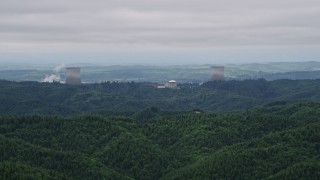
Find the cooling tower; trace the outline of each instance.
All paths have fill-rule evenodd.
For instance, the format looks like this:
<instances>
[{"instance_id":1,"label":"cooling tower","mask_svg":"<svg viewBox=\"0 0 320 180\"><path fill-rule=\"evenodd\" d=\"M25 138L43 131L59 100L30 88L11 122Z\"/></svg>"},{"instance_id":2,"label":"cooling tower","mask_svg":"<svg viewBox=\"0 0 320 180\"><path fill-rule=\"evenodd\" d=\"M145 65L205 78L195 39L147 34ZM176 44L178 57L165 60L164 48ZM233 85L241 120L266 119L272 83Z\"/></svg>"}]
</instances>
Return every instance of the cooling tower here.
<instances>
[{"instance_id":1,"label":"cooling tower","mask_svg":"<svg viewBox=\"0 0 320 180\"><path fill-rule=\"evenodd\" d=\"M168 83L168 87L172 89L176 89L177 87L177 82L174 80L170 80Z\"/></svg>"},{"instance_id":2,"label":"cooling tower","mask_svg":"<svg viewBox=\"0 0 320 180\"><path fill-rule=\"evenodd\" d=\"M66 84L73 85L79 85L81 84L80 73L80 68L76 67L68 67L70 68L66 68Z\"/></svg>"},{"instance_id":3,"label":"cooling tower","mask_svg":"<svg viewBox=\"0 0 320 180\"><path fill-rule=\"evenodd\" d=\"M212 71L212 74L211 79L214 80L224 80L224 66L213 66L211 67Z\"/></svg>"}]
</instances>

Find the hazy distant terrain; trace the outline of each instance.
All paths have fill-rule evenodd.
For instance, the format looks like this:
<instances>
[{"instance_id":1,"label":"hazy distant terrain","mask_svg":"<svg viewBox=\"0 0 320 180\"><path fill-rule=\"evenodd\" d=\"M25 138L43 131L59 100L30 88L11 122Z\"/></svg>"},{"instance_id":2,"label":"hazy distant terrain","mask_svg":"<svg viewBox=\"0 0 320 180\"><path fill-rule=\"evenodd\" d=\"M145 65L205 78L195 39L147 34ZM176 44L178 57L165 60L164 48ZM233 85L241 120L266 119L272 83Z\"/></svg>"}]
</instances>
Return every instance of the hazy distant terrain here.
<instances>
[{"instance_id":1,"label":"hazy distant terrain","mask_svg":"<svg viewBox=\"0 0 320 180\"><path fill-rule=\"evenodd\" d=\"M184 111L191 111L195 109L200 109L209 112L227 112L242 111L257 105L280 101L320 101L320 80L284 80L268 81L260 79L261 80L229 81L215 81L207 82L201 85L185 83L178 86L182 89L158 89L152 86L148 83L126 82L109 82L97 84L87 84L79 86L72 86L64 84L56 83L21 82L21 83L5 81L0 81L0 100L2 105L0 107L0 115L31 114L58 115L71 115L93 111L97 114L127 112L133 113L149 107L157 107L165 110Z\"/></svg>"},{"instance_id":2,"label":"hazy distant terrain","mask_svg":"<svg viewBox=\"0 0 320 180\"><path fill-rule=\"evenodd\" d=\"M92 64L75 64L67 66L77 66L81 67L81 77L83 82L92 83L96 82L115 81L127 82L131 81L142 82L166 82L172 79L182 83L188 82L199 83L210 80L211 73L210 64L204 65L191 65L169 66L100 66ZM255 79L264 78L268 80L283 79L320 79L320 62L284 62L282 63L274 63L260 64L256 63L252 64L229 64L225 65L225 75L227 79ZM63 70L58 73L52 71L56 65L15 65L5 65L0 68L0 79L16 81L42 81L47 75L54 74L59 74L63 82L65 79L65 71Z\"/></svg>"}]
</instances>

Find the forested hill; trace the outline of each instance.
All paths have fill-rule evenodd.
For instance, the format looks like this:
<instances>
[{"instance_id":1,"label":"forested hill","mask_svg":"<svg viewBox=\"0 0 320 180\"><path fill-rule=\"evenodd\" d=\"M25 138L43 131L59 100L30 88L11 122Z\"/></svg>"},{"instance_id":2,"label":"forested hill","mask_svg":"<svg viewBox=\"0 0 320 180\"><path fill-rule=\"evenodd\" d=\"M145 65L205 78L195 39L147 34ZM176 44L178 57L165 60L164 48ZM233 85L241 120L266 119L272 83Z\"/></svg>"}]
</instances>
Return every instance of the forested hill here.
<instances>
[{"instance_id":1,"label":"forested hill","mask_svg":"<svg viewBox=\"0 0 320 180\"><path fill-rule=\"evenodd\" d=\"M204 113L167 113L156 108L152 108L131 116L96 116L90 115L70 117L38 116L40 115L13 117L15 116L0 117L0 179L162 179L318 179L320 175L320 103L298 103L289 105L281 104L276 104L255 108L245 112L237 113L210 114Z\"/></svg>"},{"instance_id":2,"label":"forested hill","mask_svg":"<svg viewBox=\"0 0 320 180\"><path fill-rule=\"evenodd\" d=\"M109 82L98 84L87 84L79 86L72 86L56 83L18 82L0 81L0 179L304 179L316 179L320 177L320 80L280 80L274 81L254 80L244 81L222 81L208 82L201 85L180 84L180 89L157 89L146 83L125 83Z\"/></svg>"},{"instance_id":3,"label":"forested hill","mask_svg":"<svg viewBox=\"0 0 320 180\"><path fill-rule=\"evenodd\" d=\"M200 109L207 112L220 112L245 110L257 105L277 101L307 101L311 100L318 101L320 98L320 80L286 80L266 81L262 80L228 81L207 82L200 86L189 84L180 84L181 90L163 89L157 89L145 83L136 83L132 82L128 83L109 82L98 84L87 84L79 86L71 86L57 83L19 82L0 81L0 115L19 115L28 114L61 115L69 115L95 111L95 113L105 114L121 112L135 112L153 106L164 110L185 111L189 111L195 109Z\"/></svg>"}]
</instances>

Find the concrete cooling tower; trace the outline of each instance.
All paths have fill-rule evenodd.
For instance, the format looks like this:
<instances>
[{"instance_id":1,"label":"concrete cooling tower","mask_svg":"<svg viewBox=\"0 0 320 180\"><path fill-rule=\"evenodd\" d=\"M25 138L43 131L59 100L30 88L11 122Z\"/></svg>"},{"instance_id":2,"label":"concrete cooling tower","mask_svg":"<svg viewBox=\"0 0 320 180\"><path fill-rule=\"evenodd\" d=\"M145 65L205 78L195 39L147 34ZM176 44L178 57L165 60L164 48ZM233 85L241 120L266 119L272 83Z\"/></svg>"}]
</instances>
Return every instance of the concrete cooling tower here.
<instances>
[{"instance_id":1,"label":"concrete cooling tower","mask_svg":"<svg viewBox=\"0 0 320 180\"><path fill-rule=\"evenodd\" d=\"M212 69L212 73L211 80L224 80L224 66L212 66L211 69Z\"/></svg>"},{"instance_id":2,"label":"concrete cooling tower","mask_svg":"<svg viewBox=\"0 0 320 180\"><path fill-rule=\"evenodd\" d=\"M66 84L73 85L81 85L80 70L80 68L76 67L68 67L70 68L66 68Z\"/></svg>"}]
</instances>

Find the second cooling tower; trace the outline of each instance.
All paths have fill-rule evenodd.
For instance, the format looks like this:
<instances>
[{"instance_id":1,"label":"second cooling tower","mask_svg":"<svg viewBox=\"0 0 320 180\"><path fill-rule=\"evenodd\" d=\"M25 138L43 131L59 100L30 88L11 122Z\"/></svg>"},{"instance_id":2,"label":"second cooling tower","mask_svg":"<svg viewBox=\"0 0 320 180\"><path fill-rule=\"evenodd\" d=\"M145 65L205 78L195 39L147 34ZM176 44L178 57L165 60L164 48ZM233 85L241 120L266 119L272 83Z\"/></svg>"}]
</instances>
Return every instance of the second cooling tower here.
<instances>
[{"instance_id":1,"label":"second cooling tower","mask_svg":"<svg viewBox=\"0 0 320 180\"><path fill-rule=\"evenodd\" d=\"M81 85L80 70L80 68L76 67L68 67L70 68L66 68L66 84L73 85Z\"/></svg>"},{"instance_id":2,"label":"second cooling tower","mask_svg":"<svg viewBox=\"0 0 320 180\"><path fill-rule=\"evenodd\" d=\"M224 80L224 66L212 66L211 69L212 69L211 80Z\"/></svg>"}]
</instances>

